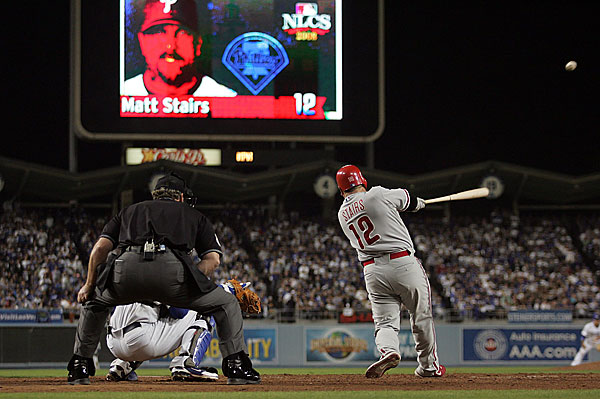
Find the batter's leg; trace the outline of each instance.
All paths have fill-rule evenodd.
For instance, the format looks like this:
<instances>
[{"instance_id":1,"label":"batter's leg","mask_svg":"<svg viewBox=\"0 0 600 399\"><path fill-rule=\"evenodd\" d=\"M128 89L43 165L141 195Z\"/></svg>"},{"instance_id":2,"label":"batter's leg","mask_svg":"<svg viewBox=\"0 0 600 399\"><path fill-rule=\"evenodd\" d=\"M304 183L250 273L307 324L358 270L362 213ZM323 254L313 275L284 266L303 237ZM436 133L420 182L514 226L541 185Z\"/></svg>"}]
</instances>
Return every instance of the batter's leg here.
<instances>
[{"instance_id":1,"label":"batter's leg","mask_svg":"<svg viewBox=\"0 0 600 399\"><path fill-rule=\"evenodd\" d=\"M417 352L419 366L416 371L420 376L433 376L443 368L439 363L431 302L431 290L428 278L418 259L414 258L414 262L408 266L408 272L403 280L406 290L402 290L401 297L402 301L408 310L410 315L411 328L415 342L415 348Z\"/></svg>"},{"instance_id":2,"label":"batter's leg","mask_svg":"<svg viewBox=\"0 0 600 399\"><path fill-rule=\"evenodd\" d=\"M380 355L380 359L368 367L365 374L366 378L380 378L388 369L398 366L400 359L398 334L400 326L400 304L397 296L393 292L389 292L388 285L385 280L384 275L385 267L382 271L378 264L374 264L365 274L365 282L372 308L372 312L375 325L375 343Z\"/></svg>"},{"instance_id":3,"label":"batter's leg","mask_svg":"<svg viewBox=\"0 0 600 399\"><path fill-rule=\"evenodd\" d=\"M376 346L381 356L383 356L390 352L395 352L399 353L399 340L398 335L400 328L400 305L397 299L387 295L375 293L371 293L369 296L372 306L372 311L375 327L375 340Z\"/></svg>"}]
</instances>

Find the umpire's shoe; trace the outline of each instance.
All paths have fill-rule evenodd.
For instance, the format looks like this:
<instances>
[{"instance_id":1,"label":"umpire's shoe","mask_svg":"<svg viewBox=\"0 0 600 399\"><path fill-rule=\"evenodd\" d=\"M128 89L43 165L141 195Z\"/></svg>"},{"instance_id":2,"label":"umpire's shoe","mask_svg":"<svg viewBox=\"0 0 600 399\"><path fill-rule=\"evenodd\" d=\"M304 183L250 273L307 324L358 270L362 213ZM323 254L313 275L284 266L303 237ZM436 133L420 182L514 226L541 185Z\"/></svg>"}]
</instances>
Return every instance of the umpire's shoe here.
<instances>
[{"instance_id":1,"label":"umpire's shoe","mask_svg":"<svg viewBox=\"0 0 600 399\"><path fill-rule=\"evenodd\" d=\"M391 352L381 357L379 360L368 367L365 374L366 378L379 378L389 369L398 366L400 359L400 355L395 352Z\"/></svg>"},{"instance_id":2,"label":"umpire's shoe","mask_svg":"<svg viewBox=\"0 0 600 399\"><path fill-rule=\"evenodd\" d=\"M89 385L90 381L89 376L95 374L95 368L93 364L93 360L90 358L85 358L77 355L73 355L67 367L68 371L68 383L71 385Z\"/></svg>"},{"instance_id":3,"label":"umpire's shoe","mask_svg":"<svg viewBox=\"0 0 600 399\"><path fill-rule=\"evenodd\" d=\"M223 359L222 366L223 373L228 379L227 383L231 385L258 384L262 381L260 375L252 366L252 364L247 354L243 352L240 352L229 356L227 358Z\"/></svg>"}]
</instances>

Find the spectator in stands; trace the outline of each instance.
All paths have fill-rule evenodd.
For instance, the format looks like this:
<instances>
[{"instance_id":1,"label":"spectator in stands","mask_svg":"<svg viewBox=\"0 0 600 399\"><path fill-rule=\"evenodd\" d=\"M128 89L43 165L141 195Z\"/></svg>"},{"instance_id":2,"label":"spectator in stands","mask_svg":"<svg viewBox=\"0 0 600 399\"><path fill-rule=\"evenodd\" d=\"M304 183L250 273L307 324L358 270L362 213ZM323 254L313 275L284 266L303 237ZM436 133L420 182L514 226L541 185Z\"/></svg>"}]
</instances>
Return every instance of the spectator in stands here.
<instances>
[{"instance_id":1,"label":"spectator in stands","mask_svg":"<svg viewBox=\"0 0 600 399\"><path fill-rule=\"evenodd\" d=\"M454 215L451 220L431 212L407 216L406 222L413 233L414 242L432 281L439 281L440 292L432 291L434 315L444 317L443 296L464 317L482 319L493 317L505 318L508 311L519 309L571 309L576 317L587 317L600 310L599 272L595 262L600 258L599 217L577 218L579 233L572 237L560 218L553 215L516 215L499 212L483 217ZM354 311L369 309L367 294L362 287L362 269L356 263L352 250L333 224L314 218L302 217L292 212L273 218L265 208L246 206L229 206L214 215L215 229L223 242L223 272L213 276L218 284L232 277L253 283L252 287L263 299L264 317L276 318L276 310L286 308L291 315L290 295L294 301L294 314L313 319L328 317L333 318L349 304ZM79 209L38 211L16 209L5 209L0 217L0 306L4 308L26 308L63 307L66 317L80 309L75 298L90 251L108 215L92 215ZM581 254L575 244L581 239Z\"/></svg>"}]
</instances>

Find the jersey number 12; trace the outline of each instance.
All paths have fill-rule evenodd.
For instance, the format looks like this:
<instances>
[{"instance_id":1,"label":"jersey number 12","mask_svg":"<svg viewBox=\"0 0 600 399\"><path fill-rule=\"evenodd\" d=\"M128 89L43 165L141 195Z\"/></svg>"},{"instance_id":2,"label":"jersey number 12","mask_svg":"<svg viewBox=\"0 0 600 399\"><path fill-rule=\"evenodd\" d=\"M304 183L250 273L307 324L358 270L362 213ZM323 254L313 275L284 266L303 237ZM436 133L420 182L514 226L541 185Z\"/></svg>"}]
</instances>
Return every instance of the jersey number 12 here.
<instances>
[{"instance_id":1,"label":"jersey number 12","mask_svg":"<svg viewBox=\"0 0 600 399\"><path fill-rule=\"evenodd\" d=\"M367 245L372 245L381 238L378 234L371 235L374 229L373 223L368 216L364 215L359 218L356 223L358 226L358 228L362 234ZM354 224L349 224L348 227L353 233L355 236L361 249L365 248L358 231Z\"/></svg>"}]
</instances>

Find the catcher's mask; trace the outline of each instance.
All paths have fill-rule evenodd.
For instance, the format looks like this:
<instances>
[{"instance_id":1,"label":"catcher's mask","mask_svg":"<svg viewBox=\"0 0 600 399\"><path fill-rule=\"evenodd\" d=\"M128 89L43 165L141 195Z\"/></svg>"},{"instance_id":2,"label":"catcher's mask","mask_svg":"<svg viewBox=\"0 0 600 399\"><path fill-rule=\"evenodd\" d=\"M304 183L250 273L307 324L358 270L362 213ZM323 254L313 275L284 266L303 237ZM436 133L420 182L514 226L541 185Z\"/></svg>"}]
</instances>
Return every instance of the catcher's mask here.
<instances>
[{"instance_id":1,"label":"catcher's mask","mask_svg":"<svg viewBox=\"0 0 600 399\"><path fill-rule=\"evenodd\" d=\"M164 176L159 179L156 184L155 189L164 188L177 191L183 194L184 201L192 207L196 205L197 199L194 194L192 190L188 187L184 179L178 175L172 172Z\"/></svg>"},{"instance_id":2,"label":"catcher's mask","mask_svg":"<svg viewBox=\"0 0 600 399\"><path fill-rule=\"evenodd\" d=\"M351 165L346 165L339 169L336 175L336 181L339 189L343 192L345 192L357 186L362 185L366 190L367 186L367 180L363 177L361 172L357 166Z\"/></svg>"}]
</instances>

